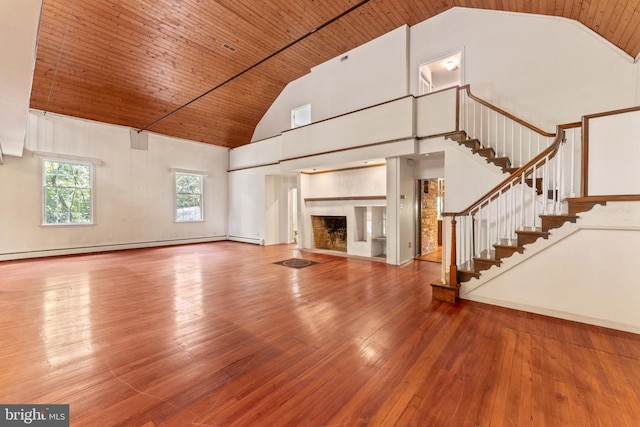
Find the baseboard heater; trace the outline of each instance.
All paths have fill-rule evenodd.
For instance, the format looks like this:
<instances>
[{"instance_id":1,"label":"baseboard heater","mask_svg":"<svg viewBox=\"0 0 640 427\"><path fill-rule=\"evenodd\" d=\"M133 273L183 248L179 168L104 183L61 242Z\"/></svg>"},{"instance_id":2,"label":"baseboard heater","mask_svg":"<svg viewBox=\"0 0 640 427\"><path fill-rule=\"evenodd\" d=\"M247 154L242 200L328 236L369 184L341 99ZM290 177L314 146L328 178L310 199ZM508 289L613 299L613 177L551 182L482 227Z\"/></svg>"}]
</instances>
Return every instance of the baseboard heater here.
<instances>
[{"instance_id":1,"label":"baseboard heater","mask_svg":"<svg viewBox=\"0 0 640 427\"><path fill-rule=\"evenodd\" d=\"M246 237L229 235L227 240L233 241L247 243L255 244L260 245L264 245L264 239Z\"/></svg>"}]
</instances>

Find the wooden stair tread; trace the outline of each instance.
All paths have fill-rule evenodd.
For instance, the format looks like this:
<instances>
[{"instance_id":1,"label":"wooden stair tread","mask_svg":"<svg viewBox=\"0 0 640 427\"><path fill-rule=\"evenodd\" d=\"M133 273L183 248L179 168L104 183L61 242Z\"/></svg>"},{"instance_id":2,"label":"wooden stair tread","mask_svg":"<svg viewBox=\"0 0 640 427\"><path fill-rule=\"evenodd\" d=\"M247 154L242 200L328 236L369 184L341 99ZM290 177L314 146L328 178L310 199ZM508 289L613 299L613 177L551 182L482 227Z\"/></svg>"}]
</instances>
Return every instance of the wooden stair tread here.
<instances>
[{"instance_id":1,"label":"wooden stair tread","mask_svg":"<svg viewBox=\"0 0 640 427\"><path fill-rule=\"evenodd\" d=\"M464 264L459 267L457 271L458 278L458 282L465 282L473 278L480 278L480 272L475 271L475 267L473 261Z\"/></svg>"},{"instance_id":2,"label":"wooden stair tread","mask_svg":"<svg viewBox=\"0 0 640 427\"><path fill-rule=\"evenodd\" d=\"M484 148L480 148L472 150L474 154L478 154L488 159L492 159L495 158L495 153L492 147L486 147Z\"/></svg>"},{"instance_id":3,"label":"wooden stair tread","mask_svg":"<svg viewBox=\"0 0 640 427\"><path fill-rule=\"evenodd\" d=\"M549 231L544 231L540 228L532 229L516 230L516 234L518 239L518 245L523 247L528 244L533 243L540 238L547 239L549 235Z\"/></svg>"},{"instance_id":4,"label":"wooden stair tread","mask_svg":"<svg viewBox=\"0 0 640 427\"><path fill-rule=\"evenodd\" d=\"M460 142L464 140L468 139L465 131L454 131L456 132L452 132L445 135L445 138L453 140L457 142Z\"/></svg>"},{"instance_id":5,"label":"wooden stair tread","mask_svg":"<svg viewBox=\"0 0 640 427\"><path fill-rule=\"evenodd\" d=\"M541 235L548 234L548 232L544 232L541 228L537 227L533 229L530 228L526 228L522 230L516 230L515 232L518 234L537 234Z\"/></svg>"},{"instance_id":6,"label":"wooden stair tread","mask_svg":"<svg viewBox=\"0 0 640 427\"><path fill-rule=\"evenodd\" d=\"M459 141L459 144L464 146L474 151L477 149L481 148L481 145L478 139L464 139L466 140Z\"/></svg>"},{"instance_id":7,"label":"wooden stair tread","mask_svg":"<svg viewBox=\"0 0 640 427\"><path fill-rule=\"evenodd\" d=\"M511 239L503 238L493 245L495 247L513 247L517 248L516 241L515 239Z\"/></svg>"},{"instance_id":8,"label":"wooden stair tread","mask_svg":"<svg viewBox=\"0 0 640 427\"><path fill-rule=\"evenodd\" d=\"M492 159L487 159L491 162L497 166L501 168L504 173L508 173L508 171L510 168L511 162L510 164L510 159L507 157L495 157Z\"/></svg>"},{"instance_id":9,"label":"wooden stair tread","mask_svg":"<svg viewBox=\"0 0 640 427\"><path fill-rule=\"evenodd\" d=\"M596 205L606 205L607 201L603 199L599 198L591 197L587 197L583 198L567 198L566 200L568 204L568 215L574 215L578 213L589 211L591 209Z\"/></svg>"}]
</instances>

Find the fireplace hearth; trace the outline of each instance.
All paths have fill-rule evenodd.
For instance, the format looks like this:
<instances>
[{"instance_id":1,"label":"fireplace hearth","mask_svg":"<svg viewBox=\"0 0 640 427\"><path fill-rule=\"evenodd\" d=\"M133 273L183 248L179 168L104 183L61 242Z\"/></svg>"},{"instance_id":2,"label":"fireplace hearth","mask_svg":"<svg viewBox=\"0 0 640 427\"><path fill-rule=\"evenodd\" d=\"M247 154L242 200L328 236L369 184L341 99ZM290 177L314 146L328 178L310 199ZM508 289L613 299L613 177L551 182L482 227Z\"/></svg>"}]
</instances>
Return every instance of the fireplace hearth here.
<instances>
[{"instance_id":1,"label":"fireplace hearth","mask_svg":"<svg viewBox=\"0 0 640 427\"><path fill-rule=\"evenodd\" d=\"M311 215L314 243L315 249L323 249L347 252L347 221L346 216L323 216Z\"/></svg>"}]
</instances>

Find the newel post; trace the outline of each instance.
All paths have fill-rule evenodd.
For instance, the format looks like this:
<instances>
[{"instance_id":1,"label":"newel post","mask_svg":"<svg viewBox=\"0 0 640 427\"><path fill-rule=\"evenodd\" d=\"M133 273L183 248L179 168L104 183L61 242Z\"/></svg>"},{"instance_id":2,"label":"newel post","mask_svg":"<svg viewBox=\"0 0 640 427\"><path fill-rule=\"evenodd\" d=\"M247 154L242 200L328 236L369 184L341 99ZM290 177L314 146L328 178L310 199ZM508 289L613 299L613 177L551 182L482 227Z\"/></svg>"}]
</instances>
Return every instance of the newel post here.
<instances>
[{"instance_id":1,"label":"newel post","mask_svg":"<svg viewBox=\"0 0 640 427\"><path fill-rule=\"evenodd\" d=\"M454 304L457 302L459 295L459 289L457 277L456 232L456 223L455 216L452 216L451 225L451 253L450 268L448 282L444 271L445 269L446 258L443 257L442 263L442 280L438 283L431 284L432 288L432 298L435 300L447 302ZM447 241L449 239L443 239L443 241Z\"/></svg>"},{"instance_id":2,"label":"newel post","mask_svg":"<svg viewBox=\"0 0 640 427\"><path fill-rule=\"evenodd\" d=\"M453 215L451 223L451 246L450 263L449 282L449 286L457 288L458 281L457 280L457 251L456 244L457 240L456 233L456 226L457 224L455 215L454 217Z\"/></svg>"}]
</instances>

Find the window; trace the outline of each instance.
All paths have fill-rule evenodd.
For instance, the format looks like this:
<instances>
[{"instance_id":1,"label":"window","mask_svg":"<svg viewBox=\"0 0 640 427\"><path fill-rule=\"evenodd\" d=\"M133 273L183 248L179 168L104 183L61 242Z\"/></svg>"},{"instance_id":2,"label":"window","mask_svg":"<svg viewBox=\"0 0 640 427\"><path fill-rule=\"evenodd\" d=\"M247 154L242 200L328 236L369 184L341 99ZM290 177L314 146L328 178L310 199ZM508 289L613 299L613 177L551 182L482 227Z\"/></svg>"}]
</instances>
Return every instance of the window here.
<instances>
[{"instance_id":1,"label":"window","mask_svg":"<svg viewBox=\"0 0 640 427\"><path fill-rule=\"evenodd\" d=\"M183 173L175 173L176 219L177 222L186 222L203 221L203 175Z\"/></svg>"},{"instance_id":2,"label":"window","mask_svg":"<svg viewBox=\"0 0 640 427\"><path fill-rule=\"evenodd\" d=\"M306 104L306 105L296 108L291 111L291 128L293 128L309 124L311 123L311 104Z\"/></svg>"},{"instance_id":3,"label":"window","mask_svg":"<svg viewBox=\"0 0 640 427\"><path fill-rule=\"evenodd\" d=\"M73 162L49 160L44 159L43 164L43 200L44 209L43 216L45 225L62 224L66 225L87 224L93 224L92 194L93 184L93 168L92 164Z\"/></svg>"}]
</instances>

